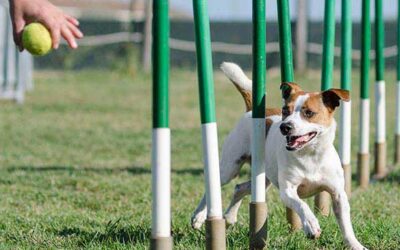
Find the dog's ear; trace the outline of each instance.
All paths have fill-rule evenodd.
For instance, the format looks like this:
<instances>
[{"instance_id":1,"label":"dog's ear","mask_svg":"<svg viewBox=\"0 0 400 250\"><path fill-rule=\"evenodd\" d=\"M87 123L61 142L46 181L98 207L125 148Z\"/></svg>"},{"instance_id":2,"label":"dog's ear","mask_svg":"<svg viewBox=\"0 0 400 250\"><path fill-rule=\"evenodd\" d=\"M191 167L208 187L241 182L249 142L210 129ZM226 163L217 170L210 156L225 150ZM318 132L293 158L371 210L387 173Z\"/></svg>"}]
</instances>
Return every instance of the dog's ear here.
<instances>
[{"instance_id":1,"label":"dog's ear","mask_svg":"<svg viewBox=\"0 0 400 250\"><path fill-rule=\"evenodd\" d=\"M349 100L350 102L350 95L348 90L338 89L328 89L330 90L323 91L322 94L322 99L324 104L330 111L334 111L336 107L338 107L340 104L340 100L348 102Z\"/></svg>"},{"instance_id":2,"label":"dog's ear","mask_svg":"<svg viewBox=\"0 0 400 250\"><path fill-rule=\"evenodd\" d=\"M289 98L292 95L297 92L302 91L301 87L297 84L292 82L283 82L280 86L280 87L282 94L282 98L285 100Z\"/></svg>"}]
</instances>

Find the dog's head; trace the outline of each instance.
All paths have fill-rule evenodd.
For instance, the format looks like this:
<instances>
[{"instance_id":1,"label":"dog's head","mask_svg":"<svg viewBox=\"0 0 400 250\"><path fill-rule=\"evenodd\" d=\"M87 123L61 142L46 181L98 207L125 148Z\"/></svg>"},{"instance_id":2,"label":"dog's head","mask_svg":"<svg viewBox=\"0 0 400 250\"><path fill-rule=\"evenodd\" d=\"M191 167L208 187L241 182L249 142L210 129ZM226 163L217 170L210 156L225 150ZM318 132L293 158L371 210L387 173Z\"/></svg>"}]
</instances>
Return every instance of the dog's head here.
<instances>
[{"instance_id":1,"label":"dog's head","mask_svg":"<svg viewBox=\"0 0 400 250\"><path fill-rule=\"evenodd\" d=\"M334 111L340 104L340 100L347 101L351 100L350 99L348 90L332 89L320 92L306 92L301 89L300 86L294 83L282 83L281 86L282 96L284 100L284 105L282 108L282 122L280 126L281 133L286 137L287 144L286 145L287 150L291 151L295 151L318 143L318 138L325 134L335 124L334 117Z\"/></svg>"}]
</instances>

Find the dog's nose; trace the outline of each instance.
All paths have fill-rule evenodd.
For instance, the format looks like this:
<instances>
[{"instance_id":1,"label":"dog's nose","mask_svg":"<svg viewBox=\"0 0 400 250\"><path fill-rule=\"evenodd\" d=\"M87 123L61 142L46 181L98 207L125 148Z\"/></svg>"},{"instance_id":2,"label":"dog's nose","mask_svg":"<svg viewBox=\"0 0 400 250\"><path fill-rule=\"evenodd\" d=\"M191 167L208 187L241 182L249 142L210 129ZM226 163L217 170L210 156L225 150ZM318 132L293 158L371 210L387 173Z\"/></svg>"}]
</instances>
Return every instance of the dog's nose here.
<instances>
[{"instance_id":1,"label":"dog's nose","mask_svg":"<svg viewBox=\"0 0 400 250\"><path fill-rule=\"evenodd\" d=\"M288 122L289 123L282 123L280 126L280 130L282 134L286 136L286 135L290 134L293 129L293 127L292 123Z\"/></svg>"}]
</instances>

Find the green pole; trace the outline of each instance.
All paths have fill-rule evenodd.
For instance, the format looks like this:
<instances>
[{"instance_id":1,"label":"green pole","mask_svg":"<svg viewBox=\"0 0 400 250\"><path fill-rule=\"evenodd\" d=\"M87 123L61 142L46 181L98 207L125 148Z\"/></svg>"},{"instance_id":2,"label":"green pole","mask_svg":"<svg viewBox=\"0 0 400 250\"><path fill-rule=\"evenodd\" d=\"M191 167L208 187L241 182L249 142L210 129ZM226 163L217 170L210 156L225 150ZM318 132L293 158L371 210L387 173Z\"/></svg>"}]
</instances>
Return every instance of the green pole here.
<instances>
[{"instance_id":1,"label":"green pole","mask_svg":"<svg viewBox=\"0 0 400 250\"><path fill-rule=\"evenodd\" d=\"M266 32L265 25L266 27L265 16L265 0L253 0L253 87L252 91L253 101L253 107L252 118L265 118L265 83L266 67L265 44L266 38L265 34Z\"/></svg>"},{"instance_id":2,"label":"green pole","mask_svg":"<svg viewBox=\"0 0 400 250\"><path fill-rule=\"evenodd\" d=\"M384 74L384 69L385 65L384 58L384 31L383 10L382 6L384 1L380 0L375 0L375 49L376 53L375 68L376 72L375 93L375 121L376 125L375 132L375 149L374 151L375 155L374 160L375 162L374 167L375 179L380 179L384 178L387 174L386 158L387 153L386 140L386 100Z\"/></svg>"},{"instance_id":3,"label":"green pole","mask_svg":"<svg viewBox=\"0 0 400 250\"><path fill-rule=\"evenodd\" d=\"M361 188L366 188L369 183L369 135L369 117L370 113L369 94L369 81L370 59L370 55L369 57L371 43L370 16L370 0L364 0L362 3L361 37L361 51L360 86L360 96L361 98L360 103L359 142L359 147L357 167L358 178L358 182Z\"/></svg>"},{"instance_id":4,"label":"green pole","mask_svg":"<svg viewBox=\"0 0 400 250\"><path fill-rule=\"evenodd\" d=\"M342 0L341 27L341 88L350 91L351 89L352 54L352 34L351 11L351 0ZM345 182L345 191L349 197L351 193L351 185L352 171L350 162L351 160L351 102L342 102L340 109L339 136L339 154L344 172Z\"/></svg>"},{"instance_id":5,"label":"green pole","mask_svg":"<svg viewBox=\"0 0 400 250\"><path fill-rule=\"evenodd\" d=\"M335 34L335 0L325 0L324 26L323 50L321 84L321 90L326 90L332 87L333 75L334 52Z\"/></svg>"},{"instance_id":6,"label":"green pole","mask_svg":"<svg viewBox=\"0 0 400 250\"><path fill-rule=\"evenodd\" d=\"M226 249L225 226L226 226L222 211L221 190L218 148L218 142L217 127L215 113L215 105L212 58L211 48L210 27L207 6L207 0L193 0L193 4L196 44L197 65L198 71L200 104L202 132L203 156L205 183L207 211L206 228L206 249L213 250Z\"/></svg>"},{"instance_id":7,"label":"green pole","mask_svg":"<svg viewBox=\"0 0 400 250\"><path fill-rule=\"evenodd\" d=\"M153 116L152 145L152 219L150 247L151 250L171 250L173 243L171 235L171 189L170 185L171 165L171 150L169 122L169 99L168 95L169 75L169 29L168 0L153 0L153 26L152 59L153 69L152 74L153 88L152 92L153 104L152 108Z\"/></svg>"},{"instance_id":8,"label":"green pole","mask_svg":"<svg viewBox=\"0 0 400 250\"><path fill-rule=\"evenodd\" d=\"M277 0L278 19L279 33L280 58L281 68L281 82L293 82L294 80L293 66L292 45L291 28L290 15L289 4L288 0ZM286 210L287 215L287 219L291 226L292 230L296 230L301 228L301 223L300 219L294 211L288 208Z\"/></svg>"},{"instance_id":9,"label":"green pole","mask_svg":"<svg viewBox=\"0 0 400 250\"><path fill-rule=\"evenodd\" d=\"M370 12L369 14L370 9L370 5L369 0L364 0L362 7L362 32L361 37L362 35L361 56L361 86L360 97L363 99L369 99L369 76L370 60L369 55L371 43L370 36Z\"/></svg>"},{"instance_id":10,"label":"green pole","mask_svg":"<svg viewBox=\"0 0 400 250\"><path fill-rule=\"evenodd\" d=\"M324 91L332 87L333 77L334 52L335 34L335 0L325 0L324 23L323 51L322 60L321 85L321 90ZM315 204L316 210L320 212L323 215L329 215L330 207L330 195L326 192L320 192L315 198Z\"/></svg>"},{"instance_id":11,"label":"green pole","mask_svg":"<svg viewBox=\"0 0 400 250\"><path fill-rule=\"evenodd\" d=\"M281 65L281 74L282 82L294 82L293 64L292 47L291 26L290 17L289 4L288 0L277 0L278 13L279 35L280 54L281 60L280 59Z\"/></svg>"},{"instance_id":12,"label":"green pole","mask_svg":"<svg viewBox=\"0 0 400 250\"><path fill-rule=\"evenodd\" d=\"M375 0L375 39L376 61L376 81L379 81L384 80L384 43L385 38L384 35L384 28L383 17L382 0Z\"/></svg>"},{"instance_id":13,"label":"green pole","mask_svg":"<svg viewBox=\"0 0 400 250\"><path fill-rule=\"evenodd\" d=\"M169 30L168 7L168 0L154 0L153 5L153 28L152 26L153 34L152 52L153 60L153 124L153 128L165 128L169 127L169 92L168 88L169 80Z\"/></svg>"},{"instance_id":14,"label":"green pole","mask_svg":"<svg viewBox=\"0 0 400 250\"><path fill-rule=\"evenodd\" d=\"M251 152L252 156L251 163L251 201L249 205L250 219L249 231L250 231L249 249L264 249L267 236L266 221L267 223L267 208L265 200L265 167L264 163L265 155L265 91L266 65L266 52L265 48L266 38L266 33L265 0L253 0L252 5L253 9L252 13L253 19L253 72L252 95L253 100L252 119L252 139Z\"/></svg>"},{"instance_id":15,"label":"green pole","mask_svg":"<svg viewBox=\"0 0 400 250\"><path fill-rule=\"evenodd\" d=\"M351 0L342 0L342 5L341 42L341 89L351 90L351 80L352 58L352 40L351 5Z\"/></svg>"},{"instance_id":16,"label":"green pole","mask_svg":"<svg viewBox=\"0 0 400 250\"><path fill-rule=\"evenodd\" d=\"M370 0L362 0L362 16L361 27L362 31L361 32L362 41L361 46L361 73L360 77L361 83L360 95L361 99L369 99L369 81L370 59L369 55L370 51L371 41L370 18Z\"/></svg>"},{"instance_id":17,"label":"green pole","mask_svg":"<svg viewBox=\"0 0 400 250\"><path fill-rule=\"evenodd\" d=\"M400 82L400 0L398 0L398 6L397 15L398 13L397 20L397 47L398 51L397 56L397 81Z\"/></svg>"},{"instance_id":18,"label":"green pole","mask_svg":"<svg viewBox=\"0 0 400 250\"><path fill-rule=\"evenodd\" d=\"M396 95L396 113L395 120L396 118L395 127L395 147L394 160L394 164L396 165L400 163L400 0L398 1L397 18L397 51L398 49L397 58L397 74Z\"/></svg>"},{"instance_id":19,"label":"green pole","mask_svg":"<svg viewBox=\"0 0 400 250\"><path fill-rule=\"evenodd\" d=\"M195 29L196 39L196 50L198 62L197 63L199 83L200 106L201 116L201 122L204 123L216 122L215 113L215 100L214 93L213 70L212 61L211 44L208 13L207 8L207 0L193 0L194 10Z\"/></svg>"}]
</instances>

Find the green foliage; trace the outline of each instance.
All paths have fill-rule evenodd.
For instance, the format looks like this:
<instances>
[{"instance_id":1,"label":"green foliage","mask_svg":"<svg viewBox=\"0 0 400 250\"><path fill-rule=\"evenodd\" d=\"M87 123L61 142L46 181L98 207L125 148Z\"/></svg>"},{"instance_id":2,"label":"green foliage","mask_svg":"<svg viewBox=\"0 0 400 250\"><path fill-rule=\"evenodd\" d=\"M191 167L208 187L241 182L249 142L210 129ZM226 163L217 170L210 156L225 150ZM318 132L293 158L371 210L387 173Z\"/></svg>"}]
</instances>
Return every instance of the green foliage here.
<instances>
[{"instance_id":1,"label":"green foliage","mask_svg":"<svg viewBox=\"0 0 400 250\"><path fill-rule=\"evenodd\" d=\"M118 71L85 71L75 72L36 72L36 85L24 106L17 106L11 103L0 103L0 189L1 197L0 218L0 248L14 249L18 248L113 249L147 249L149 244L151 213L150 155L151 143L151 87L150 76L137 72L134 78ZM191 230L190 217L204 190L202 164L200 118L198 107L197 80L195 72L177 70L171 73L171 89L172 167L172 204L173 232L175 249L204 249L204 230L199 232ZM373 183L367 191L355 189L351 201L353 223L358 239L370 249L397 249L400 243L400 194L400 171L398 167L385 182ZM314 241L306 238L303 232L290 233L285 218L285 210L274 187L268 193L269 209L268 242L270 249L346 249L334 216L319 218L323 232L320 239ZM240 96L235 89L221 74L216 74L215 88L220 144L240 116L244 106ZM229 249L248 249L248 197L240 210L238 224L227 229ZM278 70L267 73L267 106L281 106ZM358 78L355 74L353 89L353 155L357 152ZM311 71L308 75L296 76L297 81L308 90L319 90L319 74ZM229 200L236 182L248 180L249 169L246 165L240 173L240 179L234 181L223 188L225 208ZM388 114L393 114L394 110L394 73L388 72L387 100ZM389 157L393 153L392 140L394 116L388 115L388 149ZM353 171L355 171L355 157L353 157Z\"/></svg>"}]
</instances>

